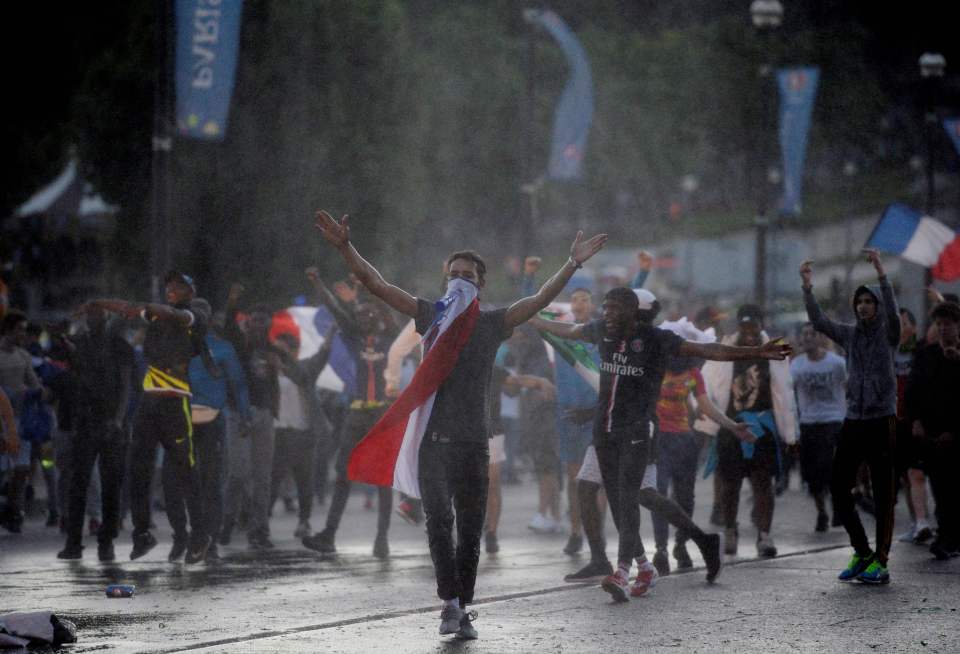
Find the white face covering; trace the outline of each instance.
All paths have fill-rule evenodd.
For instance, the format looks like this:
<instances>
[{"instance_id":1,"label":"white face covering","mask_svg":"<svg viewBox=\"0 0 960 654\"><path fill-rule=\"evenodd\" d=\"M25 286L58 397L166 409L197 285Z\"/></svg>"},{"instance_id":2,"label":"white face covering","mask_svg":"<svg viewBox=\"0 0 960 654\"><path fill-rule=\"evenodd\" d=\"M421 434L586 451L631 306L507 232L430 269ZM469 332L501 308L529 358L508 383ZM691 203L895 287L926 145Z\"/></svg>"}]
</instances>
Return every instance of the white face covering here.
<instances>
[{"instance_id":1,"label":"white face covering","mask_svg":"<svg viewBox=\"0 0 960 654\"><path fill-rule=\"evenodd\" d=\"M452 297L460 294L465 302L468 304L476 298L478 294L478 287L473 283L467 280L458 277L454 277L449 280L447 284L445 297Z\"/></svg>"}]
</instances>

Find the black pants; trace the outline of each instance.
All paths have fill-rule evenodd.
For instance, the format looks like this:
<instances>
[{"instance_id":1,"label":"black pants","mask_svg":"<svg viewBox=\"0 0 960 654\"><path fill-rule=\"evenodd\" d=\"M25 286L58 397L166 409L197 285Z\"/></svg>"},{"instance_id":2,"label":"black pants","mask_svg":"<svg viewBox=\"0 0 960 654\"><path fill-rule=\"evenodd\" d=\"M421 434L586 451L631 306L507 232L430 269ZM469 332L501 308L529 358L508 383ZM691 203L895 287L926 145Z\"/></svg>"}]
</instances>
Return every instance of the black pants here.
<instances>
[{"instance_id":1,"label":"black pants","mask_svg":"<svg viewBox=\"0 0 960 654\"><path fill-rule=\"evenodd\" d=\"M438 596L444 600L459 598L462 606L473 601L485 515L488 486L489 451L487 442L469 443L454 441L447 435L429 431L425 436L419 451L419 481L429 546L436 576ZM452 535L456 525L456 544Z\"/></svg>"},{"instance_id":2,"label":"black pants","mask_svg":"<svg viewBox=\"0 0 960 654\"><path fill-rule=\"evenodd\" d=\"M222 478L226 421L224 416L221 412L213 421L201 424L195 424L193 428L193 438L196 461L191 480L197 496L196 513L191 513L191 525L196 536L203 534L218 535L223 517L223 495ZM167 514L174 531L174 538L186 538L187 510L189 510L191 498L185 494L190 489L177 483L167 483L168 466L164 461L164 490Z\"/></svg>"},{"instance_id":3,"label":"black pants","mask_svg":"<svg viewBox=\"0 0 960 654\"><path fill-rule=\"evenodd\" d=\"M657 492L666 498L668 489L672 487L672 498L687 516L692 516L695 504L695 488L700 442L699 437L691 432L684 433L660 433L657 438L658 453L657 458ZM668 543L669 529L666 518L659 511L652 514L657 549L666 549ZM676 531L675 540L677 544L684 544L689 537L686 530L681 528Z\"/></svg>"},{"instance_id":4,"label":"black pants","mask_svg":"<svg viewBox=\"0 0 960 654\"><path fill-rule=\"evenodd\" d=\"M101 481L102 521L97 537L99 543L109 543L117 536L120 516L120 501L127 447L127 437L125 433L108 424L106 420L100 420L89 417L79 417L77 429L73 436L68 465L70 470L66 517L67 545L80 546L82 539L88 488L94 464L98 462Z\"/></svg>"},{"instance_id":5,"label":"black pants","mask_svg":"<svg viewBox=\"0 0 960 654\"><path fill-rule=\"evenodd\" d=\"M875 551L881 564L886 564L892 540L896 476L895 469L896 437L896 421L894 415L875 419L857 420L845 419L839 438L832 468L831 491L835 515L844 526L857 553L864 555L870 554L869 542L854 504L851 492L855 487L861 463L866 462L870 469L875 507L876 529Z\"/></svg>"},{"instance_id":6,"label":"black pants","mask_svg":"<svg viewBox=\"0 0 960 654\"><path fill-rule=\"evenodd\" d=\"M738 525L740 494L744 478L748 478L752 487L755 505L753 515L755 526L759 532L770 533L775 505L773 479L778 470L777 435L767 432L756 441L752 458L745 458L740 440L730 431L721 428L717 437L718 463L716 473L720 478L721 504L724 526L729 529L735 529Z\"/></svg>"},{"instance_id":7,"label":"black pants","mask_svg":"<svg viewBox=\"0 0 960 654\"><path fill-rule=\"evenodd\" d=\"M341 434L341 441L335 466L336 478L333 495L326 520L325 531L335 533L338 528L349 496L351 485L347 475L347 467L350 456L354 448L385 412L385 409L351 409L347 413ZM379 499L377 533L378 537L385 537L389 527L392 508L392 489L388 487L378 487Z\"/></svg>"},{"instance_id":8,"label":"black pants","mask_svg":"<svg viewBox=\"0 0 960 654\"><path fill-rule=\"evenodd\" d=\"M193 530L199 530L201 510L193 473L195 458L189 400L185 397L167 396L145 393L135 415L130 457L130 475L131 511L135 535L149 531L150 515L150 496L157 444L162 445L165 451L163 466L163 483L169 518L175 538L186 537L186 516L171 507L177 504L172 498L181 498L181 507L185 500Z\"/></svg>"},{"instance_id":9,"label":"black pants","mask_svg":"<svg viewBox=\"0 0 960 654\"><path fill-rule=\"evenodd\" d=\"M281 428L277 428L275 435L275 445L271 483L271 496L270 507L274 504L279 493L279 487L287 472L291 472L297 489L299 510L299 519L302 523L310 519L312 511L316 440L313 431Z\"/></svg>"},{"instance_id":10,"label":"black pants","mask_svg":"<svg viewBox=\"0 0 960 654\"><path fill-rule=\"evenodd\" d=\"M927 449L928 455L926 467L935 501L938 530L938 541L948 547L956 548L960 547L960 477L957 470L960 465L960 434L952 434L952 440L948 442L937 441L939 434L928 434L929 438L934 441Z\"/></svg>"},{"instance_id":11,"label":"black pants","mask_svg":"<svg viewBox=\"0 0 960 654\"><path fill-rule=\"evenodd\" d=\"M630 562L636 557L642 556L644 551L639 532L640 522L640 493L646 468L651 456L652 440L647 427L642 426L632 430L617 431L605 434L595 434L594 443L606 493L615 525L618 531L618 563Z\"/></svg>"}]
</instances>

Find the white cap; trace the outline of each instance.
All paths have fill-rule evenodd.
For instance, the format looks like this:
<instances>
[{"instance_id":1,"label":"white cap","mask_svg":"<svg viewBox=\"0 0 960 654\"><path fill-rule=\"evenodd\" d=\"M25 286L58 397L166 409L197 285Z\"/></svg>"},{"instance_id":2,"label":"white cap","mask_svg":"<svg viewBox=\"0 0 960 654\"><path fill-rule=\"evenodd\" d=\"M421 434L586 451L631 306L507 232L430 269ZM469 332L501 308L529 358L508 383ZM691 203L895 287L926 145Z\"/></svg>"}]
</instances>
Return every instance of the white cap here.
<instances>
[{"instance_id":1,"label":"white cap","mask_svg":"<svg viewBox=\"0 0 960 654\"><path fill-rule=\"evenodd\" d=\"M639 310L647 310L651 309L656 299L655 295L651 292L645 289L633 289L633 291L637 297L639 302Z\"/></svg>"}]
</instances>

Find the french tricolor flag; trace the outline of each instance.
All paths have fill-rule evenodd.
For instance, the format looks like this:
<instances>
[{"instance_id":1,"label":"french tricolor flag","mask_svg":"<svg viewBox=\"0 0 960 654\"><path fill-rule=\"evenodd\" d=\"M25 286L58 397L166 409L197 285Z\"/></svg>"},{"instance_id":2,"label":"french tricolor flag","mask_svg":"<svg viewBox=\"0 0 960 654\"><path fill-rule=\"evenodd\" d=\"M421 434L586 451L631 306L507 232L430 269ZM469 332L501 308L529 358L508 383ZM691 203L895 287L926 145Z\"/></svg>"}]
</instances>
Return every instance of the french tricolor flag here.
<instances>
[{"instance_id":1,"label":"french tricolor flag","mask_svg":"<svg viewBox=\"0 0 960 654\"><path fill-rule=\"evenodd\" d=\"M934 278L943 281L951 281L960 278L960 237L954 229L904 204L893 203L886 208L867 242L867 246L898 255L909 261L930 269Z\"/></svg>"},{"instance_id":2,"label":"french tricolor flag","mask_svg":"<svg viewBox=\"0 0 960 654\"><path fill-rule=\"evenodd\" d=\"M420 498L418 473L419 451L429 420L438 389L456 365L460 352L471 336L480 312L475 288L467 281L457 280L450 283L453 291L437 303L437 313L433 323L426 331L422 341L426 353L411 382L381 418L353 450L348 461L348 476L349 480L394 488L412 497Z\"/></svg>"}]
</instances>

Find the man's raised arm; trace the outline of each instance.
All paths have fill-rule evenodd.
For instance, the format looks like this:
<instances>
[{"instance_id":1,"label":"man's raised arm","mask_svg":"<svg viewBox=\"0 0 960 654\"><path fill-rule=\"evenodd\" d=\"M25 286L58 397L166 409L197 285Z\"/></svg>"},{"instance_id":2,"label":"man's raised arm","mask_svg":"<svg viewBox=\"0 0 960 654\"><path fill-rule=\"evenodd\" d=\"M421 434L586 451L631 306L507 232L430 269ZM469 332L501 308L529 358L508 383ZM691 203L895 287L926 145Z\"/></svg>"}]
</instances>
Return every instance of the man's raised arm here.
<instances>
[{"instance_id":1,"label":"man's raised arm","mask_svg":"<svg viewBox=\"0 0 960 654\"><path fill-rule=\"evenodd\" d=\"M346 214L338 223L327 211L321 210L316 213L315 227L321 232L324 239L337 248L349 268L369 291L394 309L410 317L417 317L417 299L402 289L386 282L380 273L358 253L350 241L350 231Z\"/></svg>"},{"instance_id":2,"label":"man's raised arm","mask_svg":"<svg viewBox=\"0 0 960 654\"><path fill-rule=\"evenodd\" d=\"M791 346L779 339L773 339L760 346L735 346L718 343L701 343L690 341L685 341L681 344L678 352L679 356L690 357L719 361L756 360L760 359L773 360L783 360L791 354Z\"/></svg>"},{"instance_id":3,"label":"man's raised arm","mask_svg":"<svg viewBox=\"0 0 960 654\"><path fill-rule=\"evenodd\" d=\"M144 312L150 316L162 320L173 320L185 325L191 325L195 317L191 312L163 304L153 303L134 303L123 300L111 299L99 299L90 301L86 305L98 307L106 311L118 314L130 319L137 317Z\"/></svg>"},{"instance_id":4,"label":"man's raised arm","mask_svg":"<svg viewBox=\"0 0 960 654\"><path fill-rule=\"evenodd\" d=\"M539 330L567 340L583 340L584 329L586 325L545 319L535 316L529 320L530 325Z\"/></svg>"},{"instance_id":5,"label":"man's raised arm","mask_svg":"<svg viewBox=\"0 0 960 654\"><path fill-rule=\"evenodd\" d=\"M563 266L534 295L520 299L510 306L505 317L505 326L509 328L515 327L527 321L549 305L563 289L576 270L603 247L607 240L607 234L599 234L585 241L581 241L583 234L581 230L577 235L571 247L570 256Z\"/></svg>"}]
</instances>

